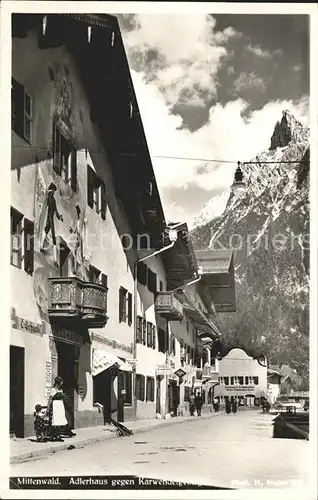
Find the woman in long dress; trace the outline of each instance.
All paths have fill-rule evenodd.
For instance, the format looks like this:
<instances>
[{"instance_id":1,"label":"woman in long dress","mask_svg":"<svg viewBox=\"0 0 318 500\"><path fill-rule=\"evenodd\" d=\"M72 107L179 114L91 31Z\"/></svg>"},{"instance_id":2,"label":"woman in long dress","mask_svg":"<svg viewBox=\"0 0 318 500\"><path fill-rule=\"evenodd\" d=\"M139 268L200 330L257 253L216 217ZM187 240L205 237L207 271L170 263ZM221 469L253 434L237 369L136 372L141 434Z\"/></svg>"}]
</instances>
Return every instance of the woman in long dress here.
<instances>
[{"instance_id":1,"label":"woman in long dress","mask_svg":"<svg viewBox=\"0 0 318 500\"><path fill-rule=\"evenodd\" d=\"M49 419L50 423L51 435L53 441L63 441L61 437L61 429L68 424L66 417L64 402L63 393L63 379L60 377L55 377L54 383L49 400L48 405Z\"/></svg>"}]
</instances>

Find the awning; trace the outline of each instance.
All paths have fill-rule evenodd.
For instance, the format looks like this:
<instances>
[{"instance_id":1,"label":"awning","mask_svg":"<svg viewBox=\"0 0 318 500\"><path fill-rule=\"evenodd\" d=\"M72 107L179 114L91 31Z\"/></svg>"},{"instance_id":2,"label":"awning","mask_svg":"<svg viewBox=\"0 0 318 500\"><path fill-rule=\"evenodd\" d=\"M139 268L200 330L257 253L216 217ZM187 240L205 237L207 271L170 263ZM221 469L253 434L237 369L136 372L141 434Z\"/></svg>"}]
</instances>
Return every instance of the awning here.
<instances>
[{"instance_id":1,"label":"awning","mask_svg":"<svg viewBox=\"0 0 318 500\"><path fill-rule=\"evenodd\" d=\"M132 371L132 367L130 364L123 361L115 355L104 350L94 349L93 352L92 375L95 376L104 371L117 364L120 370L127 371Z\"/></svg>"}]
</instances>

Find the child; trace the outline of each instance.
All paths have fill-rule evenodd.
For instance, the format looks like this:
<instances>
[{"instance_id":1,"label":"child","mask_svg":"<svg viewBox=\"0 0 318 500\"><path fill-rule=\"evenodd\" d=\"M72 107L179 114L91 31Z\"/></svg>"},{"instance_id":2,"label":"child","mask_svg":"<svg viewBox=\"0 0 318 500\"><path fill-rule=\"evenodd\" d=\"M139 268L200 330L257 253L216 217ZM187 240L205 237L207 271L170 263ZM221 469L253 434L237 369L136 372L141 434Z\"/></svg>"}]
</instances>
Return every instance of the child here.
<instances>
[{"instance_id":1,"label":"child","mask_svg":"<svg viewBox=\"0 0 318 500\"><path fill-rule=\"evenodd\" d=\"M45 408L44 408L39 404L38 403L35 407L35 411L34 415L35 419L34 422L34 426L36 437L38 442L43 442L46 436L47 421L46 412Z\"/></svg>"}]
</instances>

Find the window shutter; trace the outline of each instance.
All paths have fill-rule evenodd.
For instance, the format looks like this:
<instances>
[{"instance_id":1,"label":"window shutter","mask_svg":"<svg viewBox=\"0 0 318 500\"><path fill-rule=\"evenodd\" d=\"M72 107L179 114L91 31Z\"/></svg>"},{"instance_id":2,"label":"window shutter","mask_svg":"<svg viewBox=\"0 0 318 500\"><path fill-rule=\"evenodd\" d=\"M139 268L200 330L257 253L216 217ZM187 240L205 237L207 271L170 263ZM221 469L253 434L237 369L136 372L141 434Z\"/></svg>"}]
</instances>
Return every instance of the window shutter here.
<instances>
[{"instance_id":1,"label":"window shutter","mask_svg":"<svg viewBox=\"0 0 318 500\"><path fill-rule=\"evenodd\" d=\"M146 330L147 324L145 319L143 317L142 324L142 335L143 345L146 345Z\"/></svg>"},{"instance_id":2,"label":"window shutter","mask_svg":"<svg viewBox=\"0 0 318 500\"><path fill-rule=\"evenodd\" d=\"M101 216L104 221L106 218L106 190L105 185L103 181L101 181Z\"/></svg>"},{"instance_id":3,"label":"window shutter","mask_svg":"<svg viewBox=\"0 0 318 500\"><path fill-rule=\"evenodd\" d=\"M61 172L62 165L61 152L61 136L60 131L58 127L54 121L53 128L53 170L58 174L62 173Z\"/></svg>"},{"instance_id":4,"label":"window shutter","mask_svg":"<svg viewBox=\"0 0 318 500\"><path fill-rule=\"evenodd\" d=\"M147 266L142 262L140 262L137 267L138 267L137 272L137 278L139 283L143 285L147 285Z\"/></svg>"},{"instance_id":5,"label":"window shutter","mask_svg":"<svg viewBox=\"0 0 318 500\"><path fill-rule=\"evenodd\" d=\"M71 164L71 187L74 192L76 192L77 188L77 151L74 149L73 148L71 155L72 153Z\"/></svg>"},{"instance_id":6,"label":"window shutter","mask_svg":"<svg viewBox=\"0 0 318 500\"><path fill-rule=\"evenodd\" d=\"M132 323L132 294L130 293L128 293L128 321L129 327Z\"/></svg>"},{"instance_id":7,"label":"window shutter","mask_svg":"<svg viewBox=\"0 0 318 500\"><path fill-rule=\"evenodd\" d=\"M157 275L148 268L148 288L152 293L156 293L157 291Z\"/></svg>"},{"instance_id":8,"label":"window shutter","mask_svg":"<svg viewBox=\"0 0 318 500\"><path fill-rule=\"evenodd\" d=\"M31 275L33 274L34 266L34 223L25 218L24 221L24 268L27 273Z\"/></svg>"},{"instance_id":9,"label":"window shutter","mask_svg":"<svg viewBox=\"0 0 318 500\"><path fill-rule=\"evenodd\" d=\"M153 349L156 349L156 328L153 324L153 330L152 341L152 345Z\"/></svg>"},{"instance_id":10,"label":"window shutter","mask_svg":"<svg viewBox=\"0 0 318 500\"><path fill-rule=\"evenodd\" d=\"M93 190L94 180L93 176L94 172L93 171L90 167L91 166L87 165L87 201L90 208L93 208Z\"/></svg>"},{"instance_id":11,"label":"window shutter","mask_svg":"<svg viewBox=\"0 0 318 500\"><path fill-rule=\"evenodd\" d=\"M121 286L119 289L119 322L123 322L124 320L124 290Z\"/></svg>"},{"instance_id":12,"label":"window shutter","mask_svg":"<svg viewBox=\"0 0 318 500\"><path fill-rule=\"evenodd\" d=\"M136 331L136 341L137 343L141 343L142 341L142 318L139 316L137 316Z\"/></svg>"},{"instance_id":13,"label":"window shutter","mask_svg":"<svg viewBox=\"0 0 318 500\"><path fill-rule=\"evenodd\" d=\"M147 347L151 347L151 338L152 330L152 326L150 322L147 322Z\"/></svg>"},{"instance_id":14,"label":"window shutter","mask_svg":"<svg viewBox=\"0 0 318 500\"><path fill-rule=\"evenodd\" d=\"M12 79L12 105L14 108L14 119L12 125L13 129L19 136L24 137L24 89L23 85L19 84L15 79Z\"/></svg>"}]
</instances>

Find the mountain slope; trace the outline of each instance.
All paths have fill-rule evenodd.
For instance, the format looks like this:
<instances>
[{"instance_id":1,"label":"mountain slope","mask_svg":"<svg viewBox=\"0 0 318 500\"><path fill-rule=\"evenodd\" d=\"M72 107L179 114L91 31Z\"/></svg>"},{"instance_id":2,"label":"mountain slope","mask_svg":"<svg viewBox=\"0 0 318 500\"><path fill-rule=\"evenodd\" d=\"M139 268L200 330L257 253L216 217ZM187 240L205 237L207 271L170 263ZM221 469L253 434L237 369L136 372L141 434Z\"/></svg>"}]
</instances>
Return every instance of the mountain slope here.
<instances>
[{"instance_id":1,"label":"mountain slope","mask_svg":"<svg viewBox=\"0 0 318 500\"><path fill-rule=\"evenodd\" d=\"M218 319L225 343L229 345L239 345L258 352L264 351L273 363L286 363L295 368L302 377L306 386L308 378L309 336L308 315L309 291L309 129L298 122L290 112L285 111L280 122L276 123L268 151L262 152L243 167L247 189L243 196L239 197L231 193L224 212L220 217L194 229L191 234L196 248L235 248L237 303L237 313L219 315Z\"/></svg>"}]
</instances>

